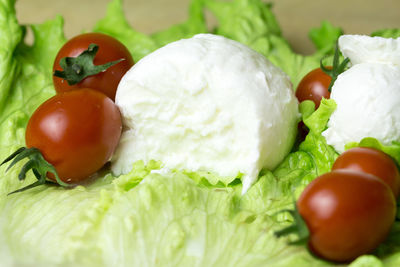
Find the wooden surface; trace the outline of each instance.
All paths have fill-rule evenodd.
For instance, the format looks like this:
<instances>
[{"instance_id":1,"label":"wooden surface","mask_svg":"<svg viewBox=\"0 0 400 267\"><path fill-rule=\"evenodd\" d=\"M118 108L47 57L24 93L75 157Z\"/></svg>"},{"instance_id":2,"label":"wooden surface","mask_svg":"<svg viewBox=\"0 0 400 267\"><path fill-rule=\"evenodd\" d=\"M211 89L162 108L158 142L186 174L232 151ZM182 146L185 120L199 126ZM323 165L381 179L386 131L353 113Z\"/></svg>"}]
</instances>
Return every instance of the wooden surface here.
<instances>
[{"instance_id":1,"label":"wooden surface","mask_svg":"<svg viewBox=\"0 0 400 267\"><path fill-rule=\"evenodd\" d=\"M378 29L385 28L400 28L400 0L354 0L350 1L340 0L271 0L274 5L273 10L282 28L284 35L298 52L309 53L314 50L307 36L308 30L319 25L322 20L328 20L336 26L341 26L348 33L368 34ZM79 33L83 30L90 30L97 20L104 16L108 0L17 0L16 8L18 17L21 23L40 23L47 19L53 18L56 14L61 14L65 19L65 28L66 36L70 37ZM184 21L187 17L187 11L190 0L125 0L124 5L126 16L133 27L142 32L149 33L165 28L170 25Z\"/></svg>"}]
</instances>

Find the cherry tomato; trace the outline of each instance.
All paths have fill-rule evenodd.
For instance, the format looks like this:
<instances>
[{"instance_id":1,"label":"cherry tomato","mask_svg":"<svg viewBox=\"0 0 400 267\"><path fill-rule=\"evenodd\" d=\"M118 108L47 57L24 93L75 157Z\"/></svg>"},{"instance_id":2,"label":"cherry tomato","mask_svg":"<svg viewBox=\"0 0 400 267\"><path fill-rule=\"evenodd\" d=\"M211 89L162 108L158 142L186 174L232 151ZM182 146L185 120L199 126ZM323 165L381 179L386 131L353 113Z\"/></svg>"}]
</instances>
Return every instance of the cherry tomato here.
<instances>
[{"instance_id":1,"label":"cherry tomato","mask_svg":"<svg viewBox=\"0 0 400 267\"><path fill-rule=\"evenodd\" d=\"M55 167L61 180L67 183L75 183L87 178L101 168L110 158L119 141L121 130L121 116L119 110L112 100L102 93L89 89L82 89L59 94L56 95L45 102L34 112L28 123L26 130L26 144L28 148L35 147L39 149L45 159Z\"/></svg>"},{"instance_id":2,"label":"cherry tomato","mask_svg":"<svg viewBox=\"0 0 400 267\"><path fill-rule=\"evenodd\" d=\"M300 102L307 100L311 100L315 103L315 107L318 108L320 104L322 97L329 99L330 97L330 93L328 89L332 79L329 75L323 72L321 68L317 68L308 73L300 82L296 90L296 96ZM330 66L326 68L331 68Z\"/></svg>"},{"instance_id":3,"label":"cherry tomato","mask_svg":"<svg viewBox=\"0 0 400 267\"><path fill-rule=\"evenodd\" d=\"M372 148L362 147L357 147L348 150L341 154L336 160L333 165L332 170L341 169L348 169L367 173L372 174L380 178L387 183L393 192L394 196L397 198L399 194L400 188L400 176L399 171L393 159L383 152Z\"/></svg>"},{"instance_id":4,"label":"cherry tomato","mask_svg":"<svg viewBox=\"0 0 400 267\"><path fill-rule=\"evenodd\" d=\"M114 100L117 87L123 75L133 66L134 62L130 53L125 46L113 37L99 33L85 33L77 36L69 40L59 51L54 62L53 68L53 72L56 70L63 71L59 64L60 60L65 57L76 57L86 50L87 50L90 44L97 44L99 49L93 61L94 65L100 65L123 58L124 60L110 67L106 70L95 75L84 78L82 81L74 85L69 85L67 81L59 77L53 76L53 81L55 88L58 93L83 88L89 88L101 91L113 100Z\"/></svg>"},{"instance_id":5,"label":"cherry tomato","mask_svg":"<svg viewBox=\"0 0 400 267\"><path fill-rule=\"evenodd\" d=\"M388 185L377 177L370 174L345 170L337 170L322 175L309 184L303 192L297 203L299 213L307 224L310 234L308 245L311 251L317 255L328 260L339 262L345 262L350 261L361 255L371 252L385 239L394 221L396 212L396 203L392 192Z\"/></svg>"}]
</instances>

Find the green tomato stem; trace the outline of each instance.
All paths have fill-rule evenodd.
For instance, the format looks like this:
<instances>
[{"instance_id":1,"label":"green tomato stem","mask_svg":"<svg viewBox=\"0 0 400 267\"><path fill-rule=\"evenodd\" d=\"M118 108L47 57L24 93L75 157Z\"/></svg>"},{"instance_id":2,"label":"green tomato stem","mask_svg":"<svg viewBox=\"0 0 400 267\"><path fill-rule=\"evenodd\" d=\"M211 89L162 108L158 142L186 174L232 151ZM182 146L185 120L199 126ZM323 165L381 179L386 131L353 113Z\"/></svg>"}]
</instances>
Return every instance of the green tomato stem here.
<instances>
[{"instance_id":1,"label":"green tomato stem","mask_svg":"<svg viewBox=\"0 0 400 267\"><path fill-rule=\"evenodd\" d=\"M23 159L28 158L28 161L24 164L19 173L18 179L22 181L26 178L26 173L31 169L38 181L35 182L27 186L9 193L8 195L24 191L43 184L50 183L52 182L47 179L47 173L52 173L55 177L56 183L64 187L69 187L74 186L64 182L60 179L56 170L54 166L44 159L42 154L39 149L35 148L29 148L21 147L4 160L0 165L0 166L12 160L12 161L6 170L7 171L17 163Z\"/></svg>"},{"instance_id":2,"label":"green tomato stem","mask_svg":"<svg viewBox=\"0 0 400 267\"><path fill-rule=\"evenodd\" d=\"M94 65L93 61L98 51L99 47L97 44L90 44L87 50L83 51L79 56L75 57L65 57L61 59L59 63L63 71L55 70L53 75L60 78L65 79L69 85L73 85L78 83L87 77L95 75L106 70L110 67L124 60L124 58L106 63L102 65Z\"/></svg>"}]
</instances>

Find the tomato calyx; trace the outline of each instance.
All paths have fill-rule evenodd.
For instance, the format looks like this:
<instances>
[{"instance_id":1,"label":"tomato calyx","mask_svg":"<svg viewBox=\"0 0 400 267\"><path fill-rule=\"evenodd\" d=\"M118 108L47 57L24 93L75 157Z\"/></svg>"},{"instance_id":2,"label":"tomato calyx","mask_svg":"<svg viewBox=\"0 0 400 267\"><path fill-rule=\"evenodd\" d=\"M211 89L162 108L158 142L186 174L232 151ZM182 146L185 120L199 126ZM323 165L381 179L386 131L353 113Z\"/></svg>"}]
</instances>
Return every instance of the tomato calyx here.
<instances>
[{"instance_id":1,"label":"tomato calyx","mask_svg":"<svg viewBox=\"0 0 400 267\"><path fill-rule=\"evenodd\" d=\"M287 242L291 245L303 245L307 244L310 235L309 230L306 224L306 223L300 214L297 208L296 203L294 203L294 208L293 210L289 209L283 210L278 213L288 212L291 216L292 216L294 221L288 226L280 230L275 232L274 235L278 238L289 235L290 234L296 234L298 239L293 241Z\"/></svg>"},{"instance_id":2,"label":"tomato calyx","mask_svg":"<svg viewBox=\"0 0 400 267\"><path fill-rule=\"evenodd\" d=\"M16 164L16 163L25 158L29 159L23 166L17 178L21 181L24 180L28 171L31 169L38 181L35 182L27 186L9 193L8 195L24 191L35 187L41 185L50 183L54 185L54 182L47 179L47 173L52 173L55 177L57 185L58 184L65 187L70 187L71 185L63 182L59 177L56 170L52 164L45 160L42 154L38 149L33 147L31 148L21 147L4 160L0 165L0 166L12 160L12 161L5 171L7 171Z\"/></svg>"},{"instance_id":3,"label":"tomato calyx","mask_svg":"<svg viewBox=\"0 0 400 267\"><path fill-rule=\"evenodd\" d=\"M88 49L82 52L79 56L75 57L65 57L61 59L59 63L63 71L55 70L53 75L57 77L61 78L67 81L69 85L73 85L78 83L87 77L95 75L105 71L110 67L126 59L123 58L100 65L94 65L93 62L99 48L100 47L96 44L91 43L88 47Z\"/></svg>"},{"instance_id":4,"label":"tomato calyx","mask_svg":"<svg viewBox=\"0 0 400 267\"><path fill-rule=\"evenodd\" d=\"M342 73L343 73L350 60L348 59L350 58L345 58L340 64L339 57L339 52L338 45L336 45L335 50L332 67L327 67L323 65L323 57L320 61L320 67L324 73L328 75L332 78L331 82L328 88L328 91L331 92L331 89L338 76Z\"/></svg>"}]
</instances>

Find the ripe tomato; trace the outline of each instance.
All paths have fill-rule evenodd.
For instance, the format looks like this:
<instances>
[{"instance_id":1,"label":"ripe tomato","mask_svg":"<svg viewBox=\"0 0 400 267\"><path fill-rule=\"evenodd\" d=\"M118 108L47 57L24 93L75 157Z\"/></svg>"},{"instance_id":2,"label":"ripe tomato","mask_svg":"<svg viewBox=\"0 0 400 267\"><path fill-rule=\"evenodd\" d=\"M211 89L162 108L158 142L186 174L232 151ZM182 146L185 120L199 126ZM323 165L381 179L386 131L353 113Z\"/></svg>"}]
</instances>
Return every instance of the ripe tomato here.
<instances>
[{"instance_id":1,"label":"ripe tomato","mask_svg":"<svg viewBox=\"0 0 400 267\"><path fill-rule=\"evenodd\" d=\"M310 250L319 256L328 260L340 262L350 261L361 255L372 251L385 239L394 221L396 212L396 202L389 186L377 177L370 174L345 170L337 170L322 175L309 184L303 192L297 203L299 213L307 224L310 234L308 243Z\"/></svg>"},{"instance_id":2,"label":"ripe tomato","mask_svg":"<svg viewBox=\"0 0 400 267\"><path fill-rule=\"evenodd\" d=\"M87 50L90 44L97 44L99 49L93 61L94 65L101 65L115 60L124 59L124 60L95 75L84 78L81 82L70 86L65 79L53 75L53 82L57 93L84 88L89 88L103 92L105 94L113 100L114 100L117 87L123 75L133 66L134 62L130 53L125 46L113 37L99 33L85 33L77 36L69 40L59 51L54 62L53 68L53 72L57 70L62 71L60 64L60 60L65 57L76 57L86 50Z\"/></svg>"},{"instance_id":3,"label":"ripe tomato","mask_svg":"<svg viewBox=\"0 0 400 267\"><path fill-rule=\"evenodd\" d=\"M314 102L316 108L318 108L320 104L322 97L329 99L330 97L330 93L328 89L332 79L329 75L323 72L321 68L317 68L308 73L300 82L296 90L296 96L300 102L306 100L310 100ZM329 69L330 67L326 67Z\"/></svg>"},{"instance_id":4,"label":"ripe tomato","mask_svg":"<svg viewBox=\"0 0 400 267\"><path fill-rule=\"evenodd\" d=\"M101 168L110 158L119 141L122 127L121 124L121 116L119 110L112 100L100 92L88 89L82 89L59 94L56 95L45 102L34 112L28 123L26 130L26 144L28 148L35 147L39 149L45 159L55 167L61 180L67 183L74 183L87 178Z\"/></svg>"},{"instance_id":5,"label":"ripe tomato","mask_svg":"<svg viewBox=\"0 0 400 267\"><path fill-rule=\"evenodd\" d=\"M346 169L363 172L367 173L372 174L380 178L387 183L393 192L394 196L397 198L399 194L400 188L400 176L399 171L393 159L383 152L372 148L362 147L357 147L348 150L341 154L336 160L333 165L332 170L341 169Z\"/></svg>"}]
</instances>

